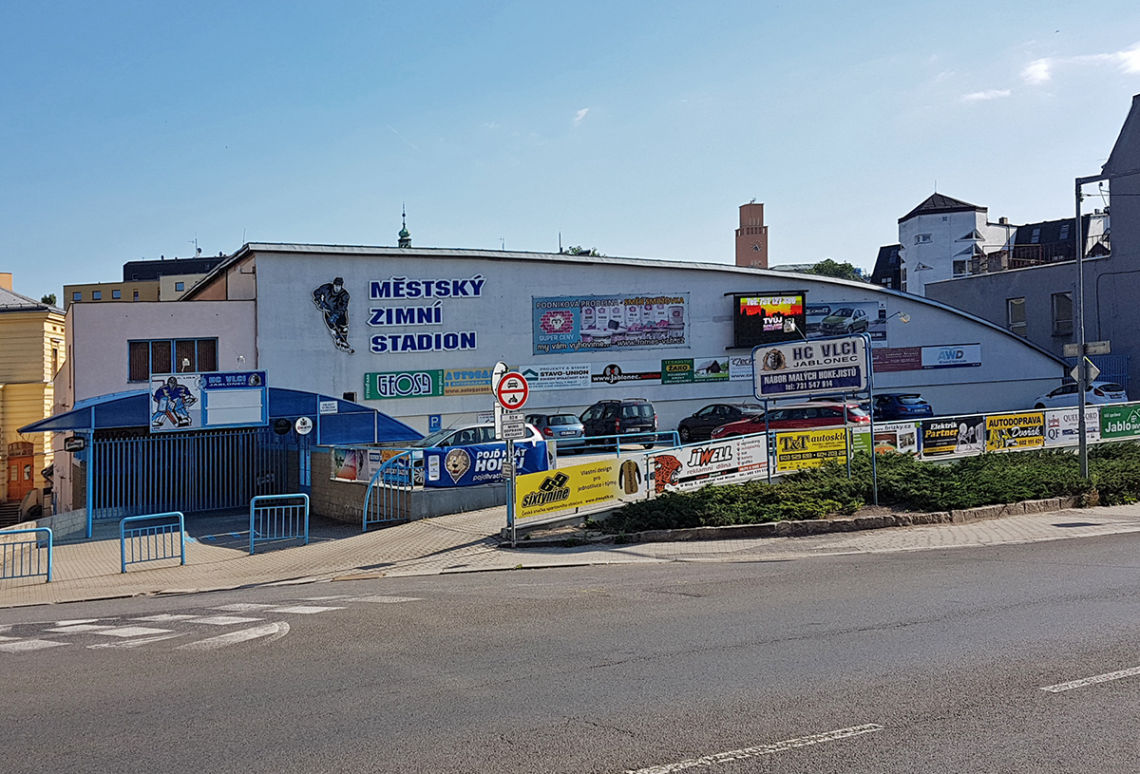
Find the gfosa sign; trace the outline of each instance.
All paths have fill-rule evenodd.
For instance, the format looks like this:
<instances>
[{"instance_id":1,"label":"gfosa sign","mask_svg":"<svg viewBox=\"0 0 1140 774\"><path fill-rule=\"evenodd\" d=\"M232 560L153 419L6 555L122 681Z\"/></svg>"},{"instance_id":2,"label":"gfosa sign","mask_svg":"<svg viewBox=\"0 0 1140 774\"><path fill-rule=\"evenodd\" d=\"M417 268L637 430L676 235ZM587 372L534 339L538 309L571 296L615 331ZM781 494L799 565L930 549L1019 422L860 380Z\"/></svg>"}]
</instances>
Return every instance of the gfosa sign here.
<instances>
[{"instance_id":1,"label":"gfosa sign","mask_svg":"<svg viewBox=\"0 0 1140 774\"><path fill-rule=\"evenodd\" d=\"M774 399L809 395L819 393L855 393L867 390L867 351L866 338L862 336L851 336L759 346L753 349L753 376L755 397L762 399Z\"/></svg>"}]
</instances>

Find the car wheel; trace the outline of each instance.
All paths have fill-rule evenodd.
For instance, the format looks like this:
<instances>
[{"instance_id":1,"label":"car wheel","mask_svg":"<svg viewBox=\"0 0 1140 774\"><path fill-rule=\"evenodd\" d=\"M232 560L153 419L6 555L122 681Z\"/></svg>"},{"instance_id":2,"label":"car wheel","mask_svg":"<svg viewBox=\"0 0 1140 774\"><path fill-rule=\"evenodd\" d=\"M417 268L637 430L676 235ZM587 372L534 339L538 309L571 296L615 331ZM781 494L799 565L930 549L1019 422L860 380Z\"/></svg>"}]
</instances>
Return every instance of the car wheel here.
<instances>
[{"instance_id":1,"label":"car wheel","mask_svg":"<svg viewBox=\"0 0 1140 774\"><path fill-rule=\"evenodd\" d=\"M684 426L678 429L679 438L682 443L687 443L692 440L692 436L691 432L689 428Z\"/></svg>"}]
</instances>

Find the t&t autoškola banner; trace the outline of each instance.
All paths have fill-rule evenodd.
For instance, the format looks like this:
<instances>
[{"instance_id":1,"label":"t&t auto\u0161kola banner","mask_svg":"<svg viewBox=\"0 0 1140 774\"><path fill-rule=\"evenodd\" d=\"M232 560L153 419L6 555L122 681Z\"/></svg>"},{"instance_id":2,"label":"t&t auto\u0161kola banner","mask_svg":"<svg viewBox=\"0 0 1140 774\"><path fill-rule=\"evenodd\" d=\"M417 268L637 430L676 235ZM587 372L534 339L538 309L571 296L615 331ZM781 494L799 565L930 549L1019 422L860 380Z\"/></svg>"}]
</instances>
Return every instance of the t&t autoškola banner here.
<instances>
[{"instance_id":1,"label":"t&t auto\u0161kola banner","mask_svg":"<svg viewBox=\"0 0 1140 774\"><path fill-rule=\"evenodd\" d=\"M611 459L559 468L555 470L518 476L515 481L515 517L519 519L549 514L586 506L604 504L641 491L644 474L638 462L632 459L622 460Z\"/></svg>"},{"instance_id":2,"label":"t&t auto\u0161kola banner","mask_svg":"<svg viewBox=\"0 0 1140 774\"><path fill-rule=\"evenodd\" d=\"M846 461L848 428L838 427L826 429L780 432L775 436L776 460L775 472L779 473L822 466L825 460Z\"/></svg>"}]
</instances>

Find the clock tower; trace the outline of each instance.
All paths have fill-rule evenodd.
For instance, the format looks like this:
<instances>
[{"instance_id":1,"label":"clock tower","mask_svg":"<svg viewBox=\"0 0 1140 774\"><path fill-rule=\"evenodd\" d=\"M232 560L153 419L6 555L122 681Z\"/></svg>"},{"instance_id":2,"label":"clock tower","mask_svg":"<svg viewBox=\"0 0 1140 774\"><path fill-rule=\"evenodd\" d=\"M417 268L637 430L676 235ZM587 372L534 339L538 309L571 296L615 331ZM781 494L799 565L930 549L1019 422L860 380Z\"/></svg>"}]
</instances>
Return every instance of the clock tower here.
<instances>
[{"instance_id":1,"label":"clock tower","mask_svg":"<svg viewBox=\"0 0 1140 774\"><path fill-rule=\"evenodd\" d=\"M764 223L764 203L757 203L754 198L750 203L742 204L739 209L740 228L736 229L735 261L737 266L768 269L768 228Z\"/></svg>"}]
</instances>

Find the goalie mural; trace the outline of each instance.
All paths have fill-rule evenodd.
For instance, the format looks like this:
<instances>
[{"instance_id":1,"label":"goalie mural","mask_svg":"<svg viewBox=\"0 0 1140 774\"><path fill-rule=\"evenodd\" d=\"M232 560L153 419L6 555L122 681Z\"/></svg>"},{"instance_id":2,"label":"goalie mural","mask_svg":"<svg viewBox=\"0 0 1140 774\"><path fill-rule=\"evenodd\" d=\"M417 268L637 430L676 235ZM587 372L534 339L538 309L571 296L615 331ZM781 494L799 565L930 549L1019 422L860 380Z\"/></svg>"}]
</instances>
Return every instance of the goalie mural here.
<instances>
[{"instance_id":1,"label":"goalie mural","mask_svg":"<svg viewBox=\"0 0 1140 774\"><path fill-rule=\"evenodd\" d=\"M344 289L343 278L337 276L332 281L321 285L313 291L313 303L323 314L324 323L333 339L335 347L339 350L351 354L355 351L348 342L348 306L350 297L348 292Z\"/></svg>"},{"instance_id":2,"label":"goalie mural","mask_svg":"<svg viewBox=\"0 0 1140 774\"><path fill-rule=\"evenodd\" d=\"M195 374L178 376L174 375L152 378L152 412L150 420L151 432L158 432L178 430L188 430L201 425L200 408L192 408L199 404L200 396L199 376Z\"/></svg>"}]
</instances>

